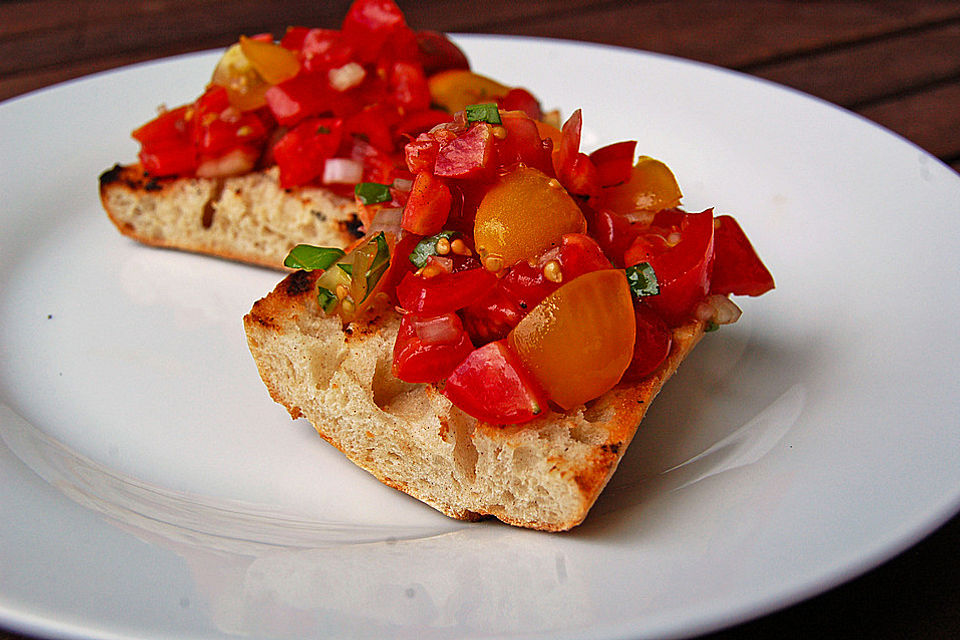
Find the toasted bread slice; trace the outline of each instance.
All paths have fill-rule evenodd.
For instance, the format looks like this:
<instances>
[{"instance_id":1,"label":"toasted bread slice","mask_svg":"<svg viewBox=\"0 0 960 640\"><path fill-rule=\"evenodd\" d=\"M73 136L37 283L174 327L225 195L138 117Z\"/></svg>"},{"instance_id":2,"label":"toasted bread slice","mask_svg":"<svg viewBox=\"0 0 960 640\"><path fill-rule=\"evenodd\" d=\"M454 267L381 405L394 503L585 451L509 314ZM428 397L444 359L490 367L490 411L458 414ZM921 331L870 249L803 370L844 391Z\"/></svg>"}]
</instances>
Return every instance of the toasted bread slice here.
<instances>
[{"instance_id":1,"label":"toasted bread slice","mask_svg":"<svg viewBox=\"0 0 960 640\"><path fill-rule=\"evenodd\" d=\"M475 520L489 515L513 525L549 531L567 530L581 523L614 472L653 398L703 335L703 324L696 321L675 330L671 354L656 372L636 384L621 384L589 404L566 413L549 412L527 424L505 427L479 422L456 407L433 385L405 383L391 375L393 346L401 318L390 308L367 321L343 326L339 317L323 315L316 301L316 281L321 272L296 272L287 276L270 294L256 302L244 321L249 347L271 397L286 408L293 418L306 417L322 436L354 462L386 484L407 493L456 519Z\"/></svg>"},{"instance_id":2,"label":"toasted bread slice","mask_svg":"<svg viewBox=\"0 0 960 640\"><path fill-rule=\"evenodd\" d=\"M289 250L298 243L344 247L362 235L354 199L317 187L286 189L279 187L277 168L224 178L153 178L145 174L138 164L124 166L118 165L100 175L100 197L108 216L122 233L145 244L194 252L280 269Z\"/></svg>"}]
</instances>

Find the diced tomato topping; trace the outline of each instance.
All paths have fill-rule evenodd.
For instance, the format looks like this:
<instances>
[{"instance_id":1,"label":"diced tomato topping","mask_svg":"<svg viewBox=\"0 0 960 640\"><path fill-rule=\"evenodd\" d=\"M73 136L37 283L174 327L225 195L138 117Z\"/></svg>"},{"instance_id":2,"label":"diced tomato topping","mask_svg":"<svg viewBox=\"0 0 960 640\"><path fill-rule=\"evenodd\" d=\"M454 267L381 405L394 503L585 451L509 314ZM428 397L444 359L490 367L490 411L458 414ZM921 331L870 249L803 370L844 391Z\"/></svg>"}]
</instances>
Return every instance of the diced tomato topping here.
<instances>
[{"instance_id":1,"label":"diced tomato topping","mask_svg":"<svg viewBox=\"0 0 960 640\"><path fill-rule=\"evenodd\" d=\"M470 65L466 57L460 49L442 33L428 30L416 31L416 40L420 54L420 58L425 74L429 76L446 69L469 69Z\"/></svg>"},{"instance_id":2,"label":"diced tomato topping","mask_svg":"<svg viewBox=\"0 0 960 640\"><path fill-rule=\"evenodd\" d=\"M667 210L657 213L650 228L639 234L625 254L625 263L631 266L645 261L652 266L656 274L660 291L658 295L647 297L647 303L673 327L690 317L696 304L705 296L709 289L711 269L713 261L714 231L712 209L699 213L688 213L677 210Z\"/></svg>"},{"instance_id":3,"label":"diced tomato topping","mask_svg":"<svg viewBox=\"0 0 960 640\"><path fill-rule=\"evenodd\" d=\"M436 234L443 229L449 215L452 199L450 190L442 180L427 172L417 174L404 209L401 223L401 227L406 231L425 236Z\"/></svg>"},{"instance_id":4,"label":"diced tomato topping","mask_svg":"<svg viewBox=\"0 0 960 640\"><path fill-rule=\"evenodd\" d=\"M547 409L547 400L520 363L516 355L510 350L505 341L498 341L489 343L471 352L449 376L443 389L443 394L464 411L480 420L495 424L517 424L529 421Z\"/></svg>"},{"instance_id":5,"label":"diced tomato topping","mask_svg":"<svg viewBox=\"0 0 960 640\"><path fill-rule=\"evenodd\" d=\"M527 90L519 87L515 88L511 88L499 101L499 105L503 110L510 111L520 111L526 114L530 118L536 121L542 119L543 115L539 101Z\"/></svg>"},{"instance_id":6,"label":"diced tomato topping","mask_svg":"<svg viewBox=\"0 0 960 640\"><path fill-rule=\"evenodd\" d=\"M403 317L394 347L393 373L398 379L413 383L436 382L446 378L473 350L473 346L457 315L453 313L427 317L419 317L411 314Z\"/></svg>"},{"instance_id":7,"label":"diced tomato topping","mask_svg":"<svg viewBox=\"0 0 960 640\"><path fill-rule=\"evenodd\" d=\"M417 111L429 109L431 100L426 78L421 67L417 64L405 61L397 61L391 67L389 77L390 96L392 103L406 111Z\"/></svg>"},{"instance_id":8,"label":"diced tomato topping","mask_svg":"<svg viewBox=\"0 0 960 640\"><path fill-rule=\"evenodd\" d=\"M433 172L439 151L439 142L428 135L424 134L409 142L405 147L405 161L409 170L414 173L425 171Z\"/></svg>"},{"instance_id":9,"label":"diced tomato topping","mask_svg":"<svg viewBox=\"0 0 960 640\"><path fill-rule=\"evenodd\" d=\"M444 111L436 109L426 109L422 110L406 113L395 126L394 131L396 137L402 139L403 144L407 144L409 140L421 133L429 130L439 124L451 121L451 115Z\"/></svg>"},{"instance_id":10,"label":"diced tomato topping","mask_svg":"<svg viewBox=\"0 0 960 640\"><path fill-rule=\"evenodd\" d=\"M438 149L437 156L434 166L434 173L438 176L467 179L479 177L488 173L492 169L493 149L493 136L488 125L481 123L472 125L466 133L446 143L441 142Z\"/></svg>"},{"instance_id":11,"label":"diced tomato topping","mask_svg":"<svg viewBox=\"0 0 960 640\"><path fill-rule=\"evenodd\" d=\"M570 193L578 195L597 195L600 191L600 181L597 169L589 157L579 151L582 123L581 111L577 109L562 127L562 139L554 159L557 177L563 185Z\"/></svg>"},{"instance_id":12,"label":"diced tomato topping","mask_svg":"<svg viewBox=\"0 0 960 640\"><path fill-rule=\"evenodd\" d=\"M342 121L338 118L309 118L288 131L273 147L273 154L280 171L280 185L285 188L309 182L322 174L325 160L332 157L339 146L342 133Z\"/></svg>"},{"instance_id":13,"label":"diced tomato topping","mask_svg":"<svg viewBox=\"0 0 960 640\"><path fill-rule=\"evenodd\" d=\"M623 377L623 381L634 381L646 377L655 371L669 355L672 344L672 334L668 326L653 309L643 302L635 303L636 336L633 357Z\"/></svg>"},{"instance_id":14,"label":"diced tomato topping","mask_svg":"<svg viewBox=\"0 0 960 640\"><path fill-rule=\"evenodd\" d=\"M587 216L589 233L596 241L613 264L619 267L625 267L624 255L633 243L639 232L625 217L608 209L602 209L592 212Z\"/></svg>"},{"instance_id":15,"label":"diced tomato topping","mask_svg":"<svg viewBox=\"0 0 960 640\"><path fill-rule=\"evenodd\" d=\"M772 275L759 258L750 242L735 219L727 215L715 217L714 244L715 259L712 271L710 293L758 296L774 288L774 281Z\"/></svg>"},{"instance_id":16,"label":"diced tomato topping","mask_svg":"<svg viewBox=\"0 0 960 640\"><path fill-rule=\"evenodd\" d=\"M143 147L139 154L139 160L145 172L152 176L167 176L193 172L196 168L198 163L196 152L192 147L173 145L169 146L157 145Z\"/></svg>"},{"instance_id":17,"label":"diced tomato topping","mask_svg":"<svg viewBox=\"0 0 960 640\"><path fill-rule=\"evenodd\" d=\"M501 115L502 125L506 132L506 136L497 141L497 150L499 163L505 167L515 164L524 164L535 168L549 176L555 175L549 145L544 145L535 121L517 112L505 112Z\"/></svg>"},{"instance_id":18,"label":"diced tomato topping","mask_svg":"<svg viewBox=\"0 0 960 640\"><path fill-rule=\"evenodd\" d=\"M494 274L482 268L474 268L463 271L439 274L428 278L421 275L407 274L397 286L397 295L403 309L422 315L436 315L461 309L486 295L498 282Z\"/></svg>"},{"instance_id":19,"label":"diced tomato topping","mask_svg":"<svg viewBox=\"0 0 960 640\"><path fill-rule=\"evenodd\" d=\"M398 121L399 117L394 110L389 109L382 105L371 105L344 119L344 134L360 137L378 149L385 152L392 152L395 148L393 135L390 128L392 124Z\"/></svg>"},{"instance_id":20,"label":"diced tomato topping","mask_svg":"<svg viewBox=\"0 0 960 640\"><path fill-rule=\"evenodd\" d=\"M315 28L308 30L304 33L299 47L293 47L299 51L301 60L307 72L325 71L343 66L354 58L354 51L352 46L345 41L339 31Z\"/></svg>"},{"instance_id":21,"label":"diced tomato topping","mask_svg":"<svg viewBox=\"0 0 960 640\"><path fill-rule=\"evenodd\" d=\"M366 62L374 62L378 57L390 38L407 29L404 17L398 6L391 0L356 0L351 6L342 25L341 33L346 41L354 46L360 59Z\"/></svg>"},{"instance_id":22,"label":"diced tomato topping","mask_svg":"<svg viewBox=\"0 0 960 640\"><path fill-rule=\"evenodd\" d=\"M589 157L597 170L599 187L605 187L613 186L624 182L629 179L633 166L636 145L636 141L626 141L605 146L591 153Z\"/></svg>"}]
</instances>

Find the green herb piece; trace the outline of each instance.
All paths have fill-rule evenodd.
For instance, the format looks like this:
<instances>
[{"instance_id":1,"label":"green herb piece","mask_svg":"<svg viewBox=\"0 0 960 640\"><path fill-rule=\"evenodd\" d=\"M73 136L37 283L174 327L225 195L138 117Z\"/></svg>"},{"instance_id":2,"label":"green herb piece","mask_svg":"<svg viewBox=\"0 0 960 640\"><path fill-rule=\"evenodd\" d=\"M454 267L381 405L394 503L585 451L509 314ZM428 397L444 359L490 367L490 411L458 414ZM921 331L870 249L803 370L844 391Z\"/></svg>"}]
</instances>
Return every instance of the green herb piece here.
<instances>
[{"instance_id":1,"label":"green herb piece","mask_svg":"<svg viewBox=\"0 0 960 640\"><path fill-rule=\"evenodd\" d=\"M390 263L390 256L389 247L386 241L384 233L380 232L374 239L376 243L376 253L365 274L366 278L366 291L364 295L364 301L374 289L376 285L387 270Z\"/></svg>"},{"instance_id":2,"label":"green herb piece","mask_svg":"<svg viewBox=\"0 0 960 640\"><path fill-rule=\"evenodd\" d=\"M459 233L455 231L442 231L439 233L422 239L414 248L411 252L409 258L412 263L419 269L424 267L431 256L437 255L436 246L439 239L444 238L450 240Z\"/></svg>"},{"instance_id":3,"label":"green herb piece","mask_svg":"<svg viewBox=\"0 0 960 640\"><path fill-rule=\"evenodd\" d=\"M494 103L484 103L480 104L469 105L465 107L467 122L485 122L491 124L498 125L502 123L499 113L498 106Z\"/></svg>"},{"instance_id":4,"label":"green herb piece","mask_svg":"<svg viewBox=\"0 0 960 640\"><path fill-rule=\"evenodd\" d=\"M319 134L327 134L331 133L331 129L325 125L321 125L317 127L316 133Z\"/></svg>"},{"instance_id":5,"label":"green herb piece","mask_svg":"<svg viewBox=\"0 0 960 640\"><path fill-rule=\"evenodd\" d=\"M326 288L318 287L317 299L318 303L325 313L331 313L336 307L339 301L335 294Z\"/></svg>"},{"instance_id":6,"label":"green herb piece","mask_svg":"<svg viewBox=\"0 0 960 640\"><path fill-rule=\"evenodd\" d=\"M352 269L353 265L349 263L338 263L336 266L348 275L352 275Z\"/></svg>"},{"instance_id":7,"label":"green herb piece","mask_svg":"<svg viewBox=\"0 0 960 640\"><path fill-rule=\"evenodd\" d=\"M326 270L346 253L342 250L337 248L319 247L303 244L299 244L294 247L285 258L284 265L289 268L298 269L309 271L321 269Z\"/></svg>"},{"instance_id":8,"label":"green herb piece","mask_svg":"<svg viewBox=\"0 0 960 640\"><path fill-rule=\"evenodd\" d=\"M362 182L355 185L355 194L362 204L369 205L385 202L389 202L392 198L388 185L371 182Z\"/></svg>"},{"instance_id":9,"label":"green herb piece","mask_svg":"<svg viewBox=\"0 0 960 640\"><path fill-rule=\"evenodd\" d=\"M636 298L641 298L649 296L658 295L660 291L656 275L651 265L646 262L642 262L626 268L625 272L631 291Z\"/></svg>"},{"instance_id":10,"label":"green herb piece","mask_svg":"<svg viewBox=\"0 0 960 640\"><path fill-rule=\"evenodd\" d=\"M715 331L719 329L719 325L715 322L711 321L706 324L706 325L704 329L705 332L711 332Z\"/></svg>"}]
</instances>

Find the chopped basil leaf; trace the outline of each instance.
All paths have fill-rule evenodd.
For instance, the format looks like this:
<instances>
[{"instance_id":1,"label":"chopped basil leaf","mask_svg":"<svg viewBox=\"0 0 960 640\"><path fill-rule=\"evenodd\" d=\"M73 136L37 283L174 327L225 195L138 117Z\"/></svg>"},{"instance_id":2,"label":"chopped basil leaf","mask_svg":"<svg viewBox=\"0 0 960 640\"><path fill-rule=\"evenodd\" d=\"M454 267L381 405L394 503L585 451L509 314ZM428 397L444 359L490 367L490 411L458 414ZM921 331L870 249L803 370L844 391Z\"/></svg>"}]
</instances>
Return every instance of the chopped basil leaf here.
<instances>
[{"instance_id":1,"label":"chopped basil leaf","mask_svg":"<svg viewBox=\"0 0 960 640\"><path fill-rule=\"evenodd\" d=\"M352 275L352 269L353 265L349 263L338 263L336 266L343 271L349 275Z\"/></svg>"},{"instance_id":2,"label":"chopped basil leaf","mask_svg":"<svg viewBox=\"0 0 960 640\"><path fill-rule=\"evenodd\" d=\"M318 287L317 299L318 303L325 313L331 313L336 307L339 301L335 294L326 288Z\"/></svg>"},{"instance_id":3,"label":"chopped basil leaf","mask_svg":"<svg viewBox=\"0 0 960 640\"><path fill-rule=\"evenodd\" d=\"M362 182L355 185L355 194L362 204L368 205L391 201L392 197L390 193L388 185L371 182Z\"/></svg>"},{"instance_id":4,"label":"chopped basil leaf","mask_svg":"<svg viewBox=\"0 0 960 640\"><path fill-rule=\"evenodd\" d=\"M331 133L331 129L329 127L322 125L321 125L317 127L316 133L319 134L327 134Z\"/></svg>"},{"instance_id":5,"label":"chopped basil leaf","mask_svg":"<svg viewBox=\"0 0 960 640\"><path fill-rule=\"evenodd\" d=\"M626 275L631 291L635 297L640 298L648 296L658 295L660 291L656 275L651 265L646 262L642 262L626 268Z\"/></svg>"},{"instance_id":6,"label":"chopped basil leaf","mask_svg":"<svg viewBox=\"0 0 960 640\"><path fill-rule=\"evenodd\" d=\"M480 104L469 105L465 107L467 122L485 122L491 124L498 125L502 123L499 113L498 106L494 103L484 103Z\"/></svg>"},{"instance_id":7,"label":"chopped basil leaf","mask_svg":"<svg viewBox=\"0 0 960 640\"><path fill-rule=\"evenodd\" d=\"M412 263L419 269L424 267L431 256L437 255L436 248L437 243L440 238L445 238L450 240L459 233L455 231L442 231L439 233L422 239L414 248L411 252L409 258Z\"/></svg>"},{"instance_id":8,"label":"chopped basil leaf","mask_svg":"<svg viewBox=\"0 0 960 640\"><path fill-rule=\"evenodd\" d=\"M337 248L319 247L303 244L299 244L294 247L285 258L284 265L289 268L311 271L321 269L327 269L345 254L343 250Z\"/></svg>"},{"instance_id":9,"label":"chopped basil leaf","mask_svg":"<svg viewBox=\"0 0 960 640\"><path fill-rule=\"evenodd\" d=\"M715 331L719 329L719 325L713 321L709 321L706 325L704 329L705 332L711 332Z\"/></svg>"}]
</instances>

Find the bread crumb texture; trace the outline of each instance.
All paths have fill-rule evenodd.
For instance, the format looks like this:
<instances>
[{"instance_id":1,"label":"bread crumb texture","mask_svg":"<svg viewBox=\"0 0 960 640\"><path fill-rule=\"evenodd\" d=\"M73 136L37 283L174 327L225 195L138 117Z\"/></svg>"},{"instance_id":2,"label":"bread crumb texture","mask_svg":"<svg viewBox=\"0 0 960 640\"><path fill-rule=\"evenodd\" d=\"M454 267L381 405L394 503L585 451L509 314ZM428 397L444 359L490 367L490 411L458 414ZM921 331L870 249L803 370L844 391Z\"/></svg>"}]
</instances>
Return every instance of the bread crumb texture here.
<instances>
[{"instance_id":1,"label":"bread crumb texture","mask_svg":"<svg viewBox=\"0 0 960 640\"><path fill-rule=\"evenodd\" d=\"M566 413L548 411L530 423L506 427L479 422L450 403L434 385L405 383L391 375L393 345L399 326L399 316L391 310L345 329L337 316L327 317L317 307L314 284L319 273L294 273L254 305L244 322L250 350L272 399L286 407L292 417L307 417L321 436L384 483L409 494L452 517L469 520L493 516L509 524L550 531L568 530L581 522L615 470L652 398L702 335L702 327L692 324L677 331L674 351L658 372L637 384L619 386L585 406Z\"/></svg>"},{"instance_id":2,"label":"bread crumb texture","mask_svg":"<svg viewBox=\"0 0 960 640\"><path fill-rule=\"evenodd\" d=\"M109 217L122 233L148 245L185 250L280 269L289 250L298 243L344 247L355 239L358 219L354 200L322 188L281 189L276 168L222 179L188 178L151 178L137 165L122 166L118 165L100 175L101 201Z\"/></svg>"}]
</instances>

